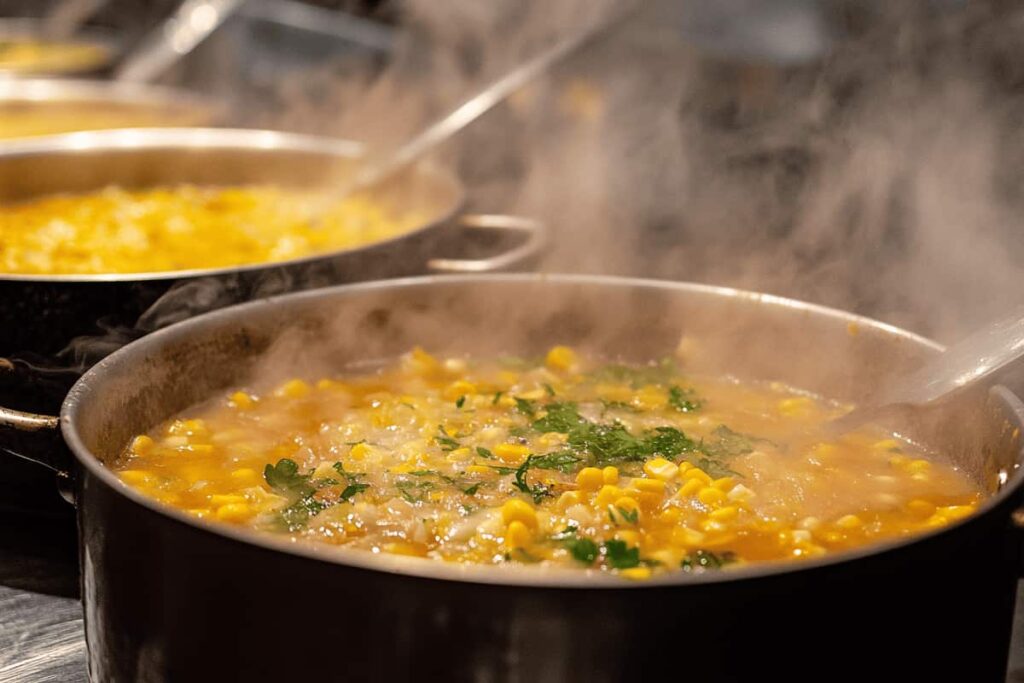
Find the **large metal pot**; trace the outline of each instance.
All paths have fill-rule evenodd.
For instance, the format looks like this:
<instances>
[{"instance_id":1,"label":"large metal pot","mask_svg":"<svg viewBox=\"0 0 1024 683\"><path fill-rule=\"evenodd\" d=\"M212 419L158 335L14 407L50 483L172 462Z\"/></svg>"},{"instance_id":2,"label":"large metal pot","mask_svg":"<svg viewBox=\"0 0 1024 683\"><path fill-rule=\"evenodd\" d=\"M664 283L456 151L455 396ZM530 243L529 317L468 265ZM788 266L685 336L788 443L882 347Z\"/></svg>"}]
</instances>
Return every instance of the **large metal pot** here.
<instances>
[{"instance_id":1,"label":"large metal pot","mask_svg":"<svg viewBox=\"0 0 1024 683\"><path fill-rule=\"evenodd\" d=\"M536 353L554 343L567 343L607 355L639 360L671 353L685 334L695 371L786 382L839 399L864 399L887 374L917 365L942 348L910 333L850 314L779 298L699 285L571 276L489 276L460 278L423 278L356 285L296 294L221 310L154 333L110 356L80 379L65 402L58 423L73 457L63 464L77 508L91 680L272 680L349 678L353 680L560 681L663 680L669 675L698 681L851 680L1003 681L1019 563L1020 540L1009 521L1022 496L1020 428L1024 427L1024 405L1002 387L913 415L905 433L942 451L993 494L971 518L931 533L806 562L767 564L703 575L675 574L636 584L572 571L507 570L304 545L198 520L145 498L122 484L103 464L121 453L132 436L216 393L263 376L268 382L308 367L332 367L397 355L417 343L442 353ZM5 422L52 433L58 418L7 415Z\"/></svg>"},{"instance_id":2,"label":"large metal pot","mask_svg":"<svg viewBox=\"0 0 1024 683\"><path fill-rule=\"evenodd\" d=\"M90 365L133 338L198 313L250 299L331 284L432 272L468 272L525 268L537 256L544 236L538 223L505 215L458 215L463 203L463 188L453 175L422 165L379 190L378 198L388 205L414 206L424 218L420 226L386 241L284 262L205 270L97 275L0 275L0 404L31 410L56 411L72 383ZM310 188L324 184L341 165L354 163L361 147L352 142L267 131L216 129L144 129L87 132L0 144L0 204L56 193L88 191L111 185L134 187L181 183L225 185L251 183ZM62 514L63 507L39 493L53 489L35 473L16 463L0 463L0 509ZM487 237L504 251L493 253L494 244L483 244Z\"/></svg>"},{"instance_id":3,"label":"large metal pot","mask_svg":"<svg viewBox=\"0 0 1024 683\"><path fill-rule=\"evenodd\" d=\"M49 135L85 130L116 128L204 126L222 122L227 113L224 105L201 95L173 88L112 81L42 79L0 79L0 145L8 144L11 140L32 135Z\"/></svg>"}]
</instances>

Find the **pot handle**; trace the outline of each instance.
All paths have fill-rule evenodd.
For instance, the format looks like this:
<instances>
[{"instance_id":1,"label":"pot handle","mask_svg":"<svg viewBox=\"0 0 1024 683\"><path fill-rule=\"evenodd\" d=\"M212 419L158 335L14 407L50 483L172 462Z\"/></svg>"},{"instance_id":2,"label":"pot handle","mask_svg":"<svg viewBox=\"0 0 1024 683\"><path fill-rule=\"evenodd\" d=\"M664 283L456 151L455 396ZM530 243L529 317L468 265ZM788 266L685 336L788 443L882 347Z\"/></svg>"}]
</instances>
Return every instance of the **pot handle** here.
<instances>
[{"instance_id":1,"label":"pot handle","mask_svg":"<svg viewBox=\"0 0 1024 683\"><path fill-rule=\"evenodd\" d=\"M488 257L473 259L449 258L433 258L428 261L428 268L432 271L442 273L474 273L513 270L537 257L541 249L547 243L547 230L544 224L527 218L507 215L489 214L467 214L458 218L456 223L457 229L466 230L497 231L522 234L525 238L521 244L505 252Z\"/></svg>"},{"instance_id":2,"label":"pot handle","mask_svg":"<svg viewBox=\"0 0 1024 683\"><path fill-rule=\"evenodd\" d=\"M59 417L36 414L0 407L0 450L10 455L19 457L50 469L57 473L59 477L70 478L71 467L61 435Z\"/></svg>"}]
</instances>

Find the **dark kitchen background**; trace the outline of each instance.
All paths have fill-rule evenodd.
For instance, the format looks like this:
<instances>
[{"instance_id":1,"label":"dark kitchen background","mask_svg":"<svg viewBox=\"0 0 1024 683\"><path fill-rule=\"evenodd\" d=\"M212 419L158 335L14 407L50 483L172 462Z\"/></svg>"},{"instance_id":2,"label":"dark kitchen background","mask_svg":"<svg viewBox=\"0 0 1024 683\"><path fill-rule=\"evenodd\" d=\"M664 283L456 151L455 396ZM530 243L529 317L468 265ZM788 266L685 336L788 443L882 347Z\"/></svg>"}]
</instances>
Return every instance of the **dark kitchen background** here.
<instances>
[{"instance_id":1,"label":"dark kitchen background","mask_svg":"<svg viewBox=\"0 0 1024 683\"><path fill-rule=\"evenodd\" d=\"M599 272L705 282L755 289L853 310L949 342L1024 302L1021 169L1024 141L1024 3L1005 0L714 0L652 0L620 27L484 117L438 153L467 183L473 208L527 215L549 224L552 239L539 268L549 271ZM156 79L223 99L231 109L230 124L339 135L382 145L421 124L515 61L573 29L573 16L604 10L615 2L488 2L248 0L200 46ZM0 558L0 680L84 680L84 652L73 557L49 544L45 524L9 517L0 522L18 547ZM180 3L175 0L109 0L87 23L114 38L122 57L144 47ZM0 0L0 20L44 15L52 4L38 0ZM1024 630L1017 628L1009 680L1024 681Z\"/></svg>"}]
</instances>

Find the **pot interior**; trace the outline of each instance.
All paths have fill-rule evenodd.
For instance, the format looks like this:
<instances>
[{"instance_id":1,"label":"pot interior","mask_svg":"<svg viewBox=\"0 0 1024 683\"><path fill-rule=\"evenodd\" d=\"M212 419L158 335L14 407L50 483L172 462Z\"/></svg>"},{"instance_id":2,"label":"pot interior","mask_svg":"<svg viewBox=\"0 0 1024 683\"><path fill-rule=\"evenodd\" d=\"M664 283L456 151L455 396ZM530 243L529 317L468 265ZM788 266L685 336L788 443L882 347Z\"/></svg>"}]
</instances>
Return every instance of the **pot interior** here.
<instances>
[{"instance_id":1,"label":"pot interior","mask_svg":"<svg viewBox=\"0 0 1024 683\"><path fill-rule=\"evenodd\" d=\"M268 131L189 128L94 131L15 142L0 148L0 202L17 202L52 194L91 192L110 186L134 189L165 185L187 184L213 186L265 184L311 191L329 191L351 174L361 154L359 144L344 141ZM418 224L425 227L450 218L462 203L462 187L452 176L422 164L392 178L370 192L372 199L394 213L415 212Z\"/></svg>"},{"instance_id":2,"label":"pot interior","mask_svg":"<svg viewBox=\"0 0 1024 683\"><path fill-rule=\"evenodd\" d=\"M65 435L105 463L118 456L130 439L188 407L235 386L259 387L297 376L314 378L348 366L394 358L417 345L439 354L538 356L555 344L567 344L604 358L643 362L675 354L682 344L683 367L694 374L729 375L745 380L778 381L834 399L854 402L866 399L886 377L917 365L940 348L912 334L848 314L771 297L695 285L569 276L478 276L453 278L424 278L311 291L224 309L157 332L117 352L83 377L65 402ZM1017 398L1001 389L990 394L963 395L953 403L906 416L900 425L902 432L949 459L990 491L1017 483L1020 423ZM88 467L95 466L88 456L78 453Z\"/></svg>"}]
</instances>

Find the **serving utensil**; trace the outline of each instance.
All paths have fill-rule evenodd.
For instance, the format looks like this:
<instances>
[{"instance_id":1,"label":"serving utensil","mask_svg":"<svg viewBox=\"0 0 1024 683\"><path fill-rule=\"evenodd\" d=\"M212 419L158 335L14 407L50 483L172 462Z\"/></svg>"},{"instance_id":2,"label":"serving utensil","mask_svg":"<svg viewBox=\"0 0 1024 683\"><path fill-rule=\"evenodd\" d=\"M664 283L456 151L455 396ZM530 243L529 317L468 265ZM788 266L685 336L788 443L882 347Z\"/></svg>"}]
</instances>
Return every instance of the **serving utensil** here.
<instances>
[{"instance_id":1,"label":"serving utensil","mask_svg":"<svg viewBox=\"0 0 1024 683\"><path fill-rule=\"evenodd\" d=\"M827 427L830 433L839 435L865 423L874 421L902 407L920 407L940 402L962 391L982 384L1024 357L1024 309L1018 309L1013 314L985 327L950 347L918 369L895 380L882 388L870 404L864 405L831 422Z\"/></svg>"},{"instance_id":2,"label":"serving utensil","mask_svg":"<svg viewBox=\"0 0 1024 683\"><path fill-rule=\"evenodd\" d=\"M142 47L126 58L115 72L115 78L121 81L148 82L162 74L177 61L192 51L227 20L245 0L184 0L175 12L148 35L141 43Z\"/></svg>"},{"instance_id":3,"label":"serving utensil","mask_svg":"<svg viewBox=\"0 0 1024 683\"><path fill-rule=\"evenodd\" d=\"M622 22L640 6L639 2L623 2L577 32L564 38L490 83L414 136L395 147L368 151L364 161L353 175L340 184L330 198L331 204L348 195L381 182L403 169L429 151L452 137L526 84Z\"/></svg>"},{"instance_id":4,"label":"serving utensil","mask_svg":"<svg viewBox=\"0 0 1024 683\"><path fill-rule=\"evenodd\" d=\"M61 0L44 18L42 28L42 34L45 39L58 41L66 39L74 35L83 24L102 7L107 4L107 0Z\"/></svg>"}]
</instances>

